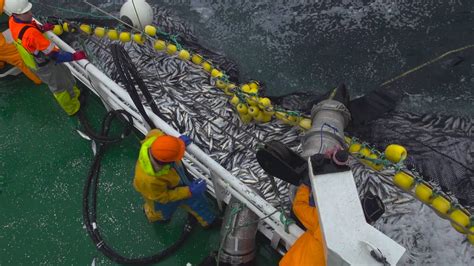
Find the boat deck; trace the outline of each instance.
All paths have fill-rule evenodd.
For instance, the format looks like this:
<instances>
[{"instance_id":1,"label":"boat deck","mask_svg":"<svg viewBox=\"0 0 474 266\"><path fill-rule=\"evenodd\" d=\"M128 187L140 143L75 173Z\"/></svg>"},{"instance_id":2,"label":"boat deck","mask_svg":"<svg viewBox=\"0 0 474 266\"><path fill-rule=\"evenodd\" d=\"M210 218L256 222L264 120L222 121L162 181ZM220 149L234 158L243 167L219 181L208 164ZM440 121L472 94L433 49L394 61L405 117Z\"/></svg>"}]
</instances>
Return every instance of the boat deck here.
<instances>
[{"instance_id":1,"label":"boat deck","mask_svg":"<svg viewBox=\"0 0 474 266\"><path fill-rule=\"evenodd\" d=\"M79 124L77 117L67 117L56 103L45 85L35 86L24 77L0 79L0 255L0 265L40 264L53 265L90 265L94 260L98 264L111 264L113 263L96 250L86 231L82 221L82 195L83 187L93 156L90 142L80 137L76 131ZM164 225L153 225L148 223L141 210L142 199L132 186L133 171L139 146L139 136L132 135L123 142L110 148L103 161L98 208L98 219L100 228L109 245L125 256L139 256L150 255L171 244L180 232L185 220L185 212L180 210L176 214L171 223ZM205 230L197 227L183 247L174 255L164 261L161 265L185 265L189 262L196 265L213 250L219 248L219 229ZM262 239L258 244L257 264L262 265L276 265L281 257ZM92 124L97 127L106 111L98 99L94 97L88 103L87 112Z\"/></svg>"}]
</instances>

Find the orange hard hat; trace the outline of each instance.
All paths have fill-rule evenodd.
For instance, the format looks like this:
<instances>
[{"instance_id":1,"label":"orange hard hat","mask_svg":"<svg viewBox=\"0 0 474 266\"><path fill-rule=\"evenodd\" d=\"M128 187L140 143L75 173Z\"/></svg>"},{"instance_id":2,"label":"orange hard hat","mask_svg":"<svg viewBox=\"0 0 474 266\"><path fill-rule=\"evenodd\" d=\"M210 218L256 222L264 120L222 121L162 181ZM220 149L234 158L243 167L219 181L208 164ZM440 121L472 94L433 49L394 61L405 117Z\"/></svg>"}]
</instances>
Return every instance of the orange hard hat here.
<instances>
[{"instance_id":1,"label":"orange hard hat","mask_svg":"<svg viewBox=\"0 0 474 266\"><path fill-rule=\"evenodd\" d=\"M157 160L161 162L172 162L179 161L183 158L185 151L185 143L181 139L171 136L160 136L152 143L151 148L151 153L153 157Z\"/></svg>"}]
</instances>

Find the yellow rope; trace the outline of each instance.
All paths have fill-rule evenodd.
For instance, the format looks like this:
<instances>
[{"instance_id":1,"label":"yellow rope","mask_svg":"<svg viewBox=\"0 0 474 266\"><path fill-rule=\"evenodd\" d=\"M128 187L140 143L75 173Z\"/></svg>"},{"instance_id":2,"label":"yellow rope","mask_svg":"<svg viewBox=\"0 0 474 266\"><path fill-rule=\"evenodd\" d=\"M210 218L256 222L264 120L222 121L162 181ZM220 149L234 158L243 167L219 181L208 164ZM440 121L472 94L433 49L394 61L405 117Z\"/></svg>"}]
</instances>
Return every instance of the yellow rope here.
<instances>
[{"instance_id":1,"label":"yellow rope","mask_svg":"<svg viewBox=\"0 0 474 266\"><path fill-rule=\"evenodd\" d=\"M443 58L451 54L459 52L464 50L469 49L474 47L474 43L454 50L449 51L436 58L429 61L412 69L405 72L396 77L389 80L381 84L380 86L384 86L393 82L403 77L421 69L433 63L438 61Z\"/></svg>"}]
</instances>

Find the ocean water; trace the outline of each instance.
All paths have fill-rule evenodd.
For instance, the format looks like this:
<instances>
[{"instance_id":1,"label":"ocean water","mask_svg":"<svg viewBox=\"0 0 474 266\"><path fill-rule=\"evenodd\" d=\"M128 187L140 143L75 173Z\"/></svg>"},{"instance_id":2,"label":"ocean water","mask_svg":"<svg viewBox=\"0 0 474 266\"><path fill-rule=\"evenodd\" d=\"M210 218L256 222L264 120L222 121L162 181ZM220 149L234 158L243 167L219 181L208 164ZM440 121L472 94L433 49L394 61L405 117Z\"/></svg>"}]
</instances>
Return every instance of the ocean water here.
<instances>
[{"instance_id":1,"label":"ocean water","mask_svg":"<svg viewBox=\"0 0 474 266\"><path fill-rule=\"evenodd\" d=\"M242 82L255 79L267 84L269 94L278 95L299 91L309 91L321 93L341 83L348 84L353 97L360 96L378 87L382 83L404 72L452 50L474 43L474 2L469 0L395 0L324 0L302 1L265 0L253 1L222 1L195 0L191 1L148 1L154 5L168 9L193 29L201 44L226 55L239 65ZM466 116L474 115L472 104L474 100L474 48L452 56L408 76L394 88L407 95L400 105L401 109L419 113L434 112Z\"/></svg>"}]
</instances>

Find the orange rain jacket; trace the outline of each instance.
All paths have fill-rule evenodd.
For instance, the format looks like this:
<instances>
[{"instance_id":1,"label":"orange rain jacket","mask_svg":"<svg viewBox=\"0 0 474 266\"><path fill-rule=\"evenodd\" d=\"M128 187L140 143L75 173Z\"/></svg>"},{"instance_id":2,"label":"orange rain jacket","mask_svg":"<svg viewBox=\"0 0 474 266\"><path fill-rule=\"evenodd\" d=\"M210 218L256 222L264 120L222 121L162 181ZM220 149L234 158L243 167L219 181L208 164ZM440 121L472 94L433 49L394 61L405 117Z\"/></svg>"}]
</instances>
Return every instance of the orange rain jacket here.
<instances>
[{"instance_id":1,"label":"orange rain jacket","mask_svg":"<svg viewBox=\"0 0 474 266\"><path fill-rule=\"evenodd\" d=\"M318 212L316 208L309 205L309 200L311 191L309 187L305 185L301 185L298 189L293 204L293 210L298 219L300 220L307 230L293 245L287 253L282 259L279 264L281 266L317 266L326 265L325 252L324 250L323 237L320 229L319 222Z\"/></svg>"}]
</instances>

